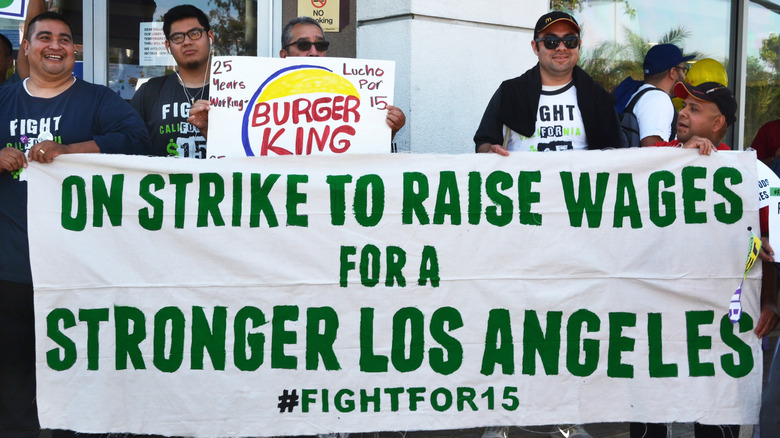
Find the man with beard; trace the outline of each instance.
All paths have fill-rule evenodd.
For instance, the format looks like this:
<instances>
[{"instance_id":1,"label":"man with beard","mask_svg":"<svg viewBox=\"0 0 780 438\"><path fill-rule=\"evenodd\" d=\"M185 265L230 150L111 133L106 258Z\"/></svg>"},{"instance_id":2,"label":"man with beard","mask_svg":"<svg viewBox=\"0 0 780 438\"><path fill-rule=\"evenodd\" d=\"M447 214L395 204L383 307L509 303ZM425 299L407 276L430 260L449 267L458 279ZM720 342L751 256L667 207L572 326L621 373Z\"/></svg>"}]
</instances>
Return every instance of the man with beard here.
<instances>
[{"instance_id":1,"label":"man with beard","mask_svg":"<svg viewBox=\"0 0 780 438\"><path fill-rule=\"evenodd\" d=\"M177 64L177 72L166 76L153 78L138 89L132 99L132 105L145 121L152 141L151 154L159 156L176 156L196 158L206 158L206 140L208 124L210 54L214 36L205 13L193 5L180 5L169 10L164 17L163 31L166 39L165 44Z\"/></svg>"}]
</instances>

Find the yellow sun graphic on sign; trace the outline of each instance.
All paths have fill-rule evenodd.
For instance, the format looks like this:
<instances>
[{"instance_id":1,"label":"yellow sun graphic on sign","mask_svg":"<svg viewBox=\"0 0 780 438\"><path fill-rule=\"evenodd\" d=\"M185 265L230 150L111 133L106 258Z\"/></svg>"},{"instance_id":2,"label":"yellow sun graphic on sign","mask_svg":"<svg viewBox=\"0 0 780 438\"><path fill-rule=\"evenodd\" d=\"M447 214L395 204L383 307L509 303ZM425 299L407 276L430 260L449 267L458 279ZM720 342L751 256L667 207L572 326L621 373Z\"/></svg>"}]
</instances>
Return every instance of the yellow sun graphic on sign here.
<instances>
[{"instance_id":1,"label":"yellow sun graphic on sign","mask_svg":"<svg viewBox=\"0 0 780 438\"><path fill-rule=\"evenodd\" d=\"M332 93L342 95L352 95L359 98L359 94L354 85L343 77L326 70L309 68L307 69L297 70L280 77L267 85L257 100L262 102L280 98L303 94L320 93Z\"/></svg>"}]
</instances>

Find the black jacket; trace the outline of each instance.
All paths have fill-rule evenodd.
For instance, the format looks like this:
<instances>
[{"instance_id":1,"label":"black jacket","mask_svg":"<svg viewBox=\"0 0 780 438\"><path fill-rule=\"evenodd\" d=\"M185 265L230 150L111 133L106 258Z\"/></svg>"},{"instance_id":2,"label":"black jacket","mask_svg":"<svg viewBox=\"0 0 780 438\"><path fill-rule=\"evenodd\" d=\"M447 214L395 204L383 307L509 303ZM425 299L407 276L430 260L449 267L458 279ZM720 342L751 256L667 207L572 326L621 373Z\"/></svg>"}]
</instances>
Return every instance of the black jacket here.
<instances>
[{"instance_id":1,"label":"black jacket","mask_svg":"<svg viewBox=\"0 0 780 438\"><path fill-rule=\"evenodd\" d=\"M474 138L475 148L484 143L503 144L502 126L506 125L514 131L529 138L534 134L540 96L542 88L540 69L538 64L520 76L503 82L490 101ZM620 124L614 109L614 97L600 86L579 66L575 66L573 73L573 80L577 95L578 106L582 116L587 141L588 149L601 149L609 147L617 148L621 147Z\"/></svg>"}]
</instances>

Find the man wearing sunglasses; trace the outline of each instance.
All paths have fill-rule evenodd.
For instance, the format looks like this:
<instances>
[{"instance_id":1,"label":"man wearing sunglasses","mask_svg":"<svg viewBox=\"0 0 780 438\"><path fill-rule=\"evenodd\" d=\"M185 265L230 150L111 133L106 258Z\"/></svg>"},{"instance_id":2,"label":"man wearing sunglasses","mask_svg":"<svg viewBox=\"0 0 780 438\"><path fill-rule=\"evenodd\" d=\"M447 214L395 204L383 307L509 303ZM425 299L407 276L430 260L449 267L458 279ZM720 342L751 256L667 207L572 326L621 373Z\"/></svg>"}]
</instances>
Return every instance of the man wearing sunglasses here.
<instances>
[{"instance_id":1,"label":"man wearing sunglasses","mask_svg":"<svg viewBox=\"0 0 780 438\"><path fill-rule=\"evenodd\" d=\"M166 39L165 44L177 64L177 72L166 76L153 78L139 88L133 97L132 104L144 120L151 136L152 143L151 154L161 156L176 156L196 158L206 158L206 138L208 125L210 56L214 35L204 12L192 5L180 5L170 9L164 16L163 30Z\"/></svg>"},{"instance_id":2,"label":"man wearing sunglasses","mask_svg":"<svg viewBox=\"0 0 780 438\"><path fill-rule=\"evenodd\" d=\"M490 152L508 155L510 151L551 151L575 149L600 149L610 147L621 147L619 122L613 106L614 99L583 70L577 66L581 45L579 25L571 15L557 10L544 15L537 21L531 47L540 62L521 76L503 82L488 104L479 127L474 137L476 152L486 153Z\"/></svg>"},{"instance_id":3,"label":"man wearing sunglasses","mask_svg":"<svg viewBox=\"0 0 780 438\"><path fill-rule=\"evenodd\" d=\"M324 31L317 21L309 17L302 16L293 19L284 27L281 40L282 46L280 53L280 58L293 57L325 57L330 43L324 39ZM405 124L405 115L400 109L388 104L386 121L392 132L392 139L396 134Z\"/></svg>"}]
</instances>

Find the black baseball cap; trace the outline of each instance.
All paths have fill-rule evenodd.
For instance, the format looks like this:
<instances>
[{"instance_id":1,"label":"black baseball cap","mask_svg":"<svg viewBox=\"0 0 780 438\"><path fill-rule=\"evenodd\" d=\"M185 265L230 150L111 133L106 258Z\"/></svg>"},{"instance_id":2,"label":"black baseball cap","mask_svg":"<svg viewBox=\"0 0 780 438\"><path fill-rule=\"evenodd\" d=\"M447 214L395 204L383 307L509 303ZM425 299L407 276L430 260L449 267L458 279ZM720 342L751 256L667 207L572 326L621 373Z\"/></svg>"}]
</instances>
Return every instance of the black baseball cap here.
<instances>
[{"instance_id":1,"label":"black baseball cap","mask_svg":"<svg viewBox=\"0 0 780 438\"><path fill-rule=\"evenodd\" d=\"M575 28L578 36L580 32L580 28L576 20L570 14L560 11L552 11L539 18L534 29L534 39L536 39L541 32L549 26L556 22L563 21L567 21Z\"/></svg>"},{"instance_id":2,"label":"black baseball cap","mask_svg":"<svg viewBox=\"0 0 780 438\"><path fill-rule=\"evenodd\" d=\"M727 123L730 127L736 120L737 103L733 94L728 88L721 84L716 82L706 82L696 86L678 81L674 88L674 94L681 99L686 99L689 95L699 100L715 103L721 112L725 117Z\"/></svg>"}]
</instances>

